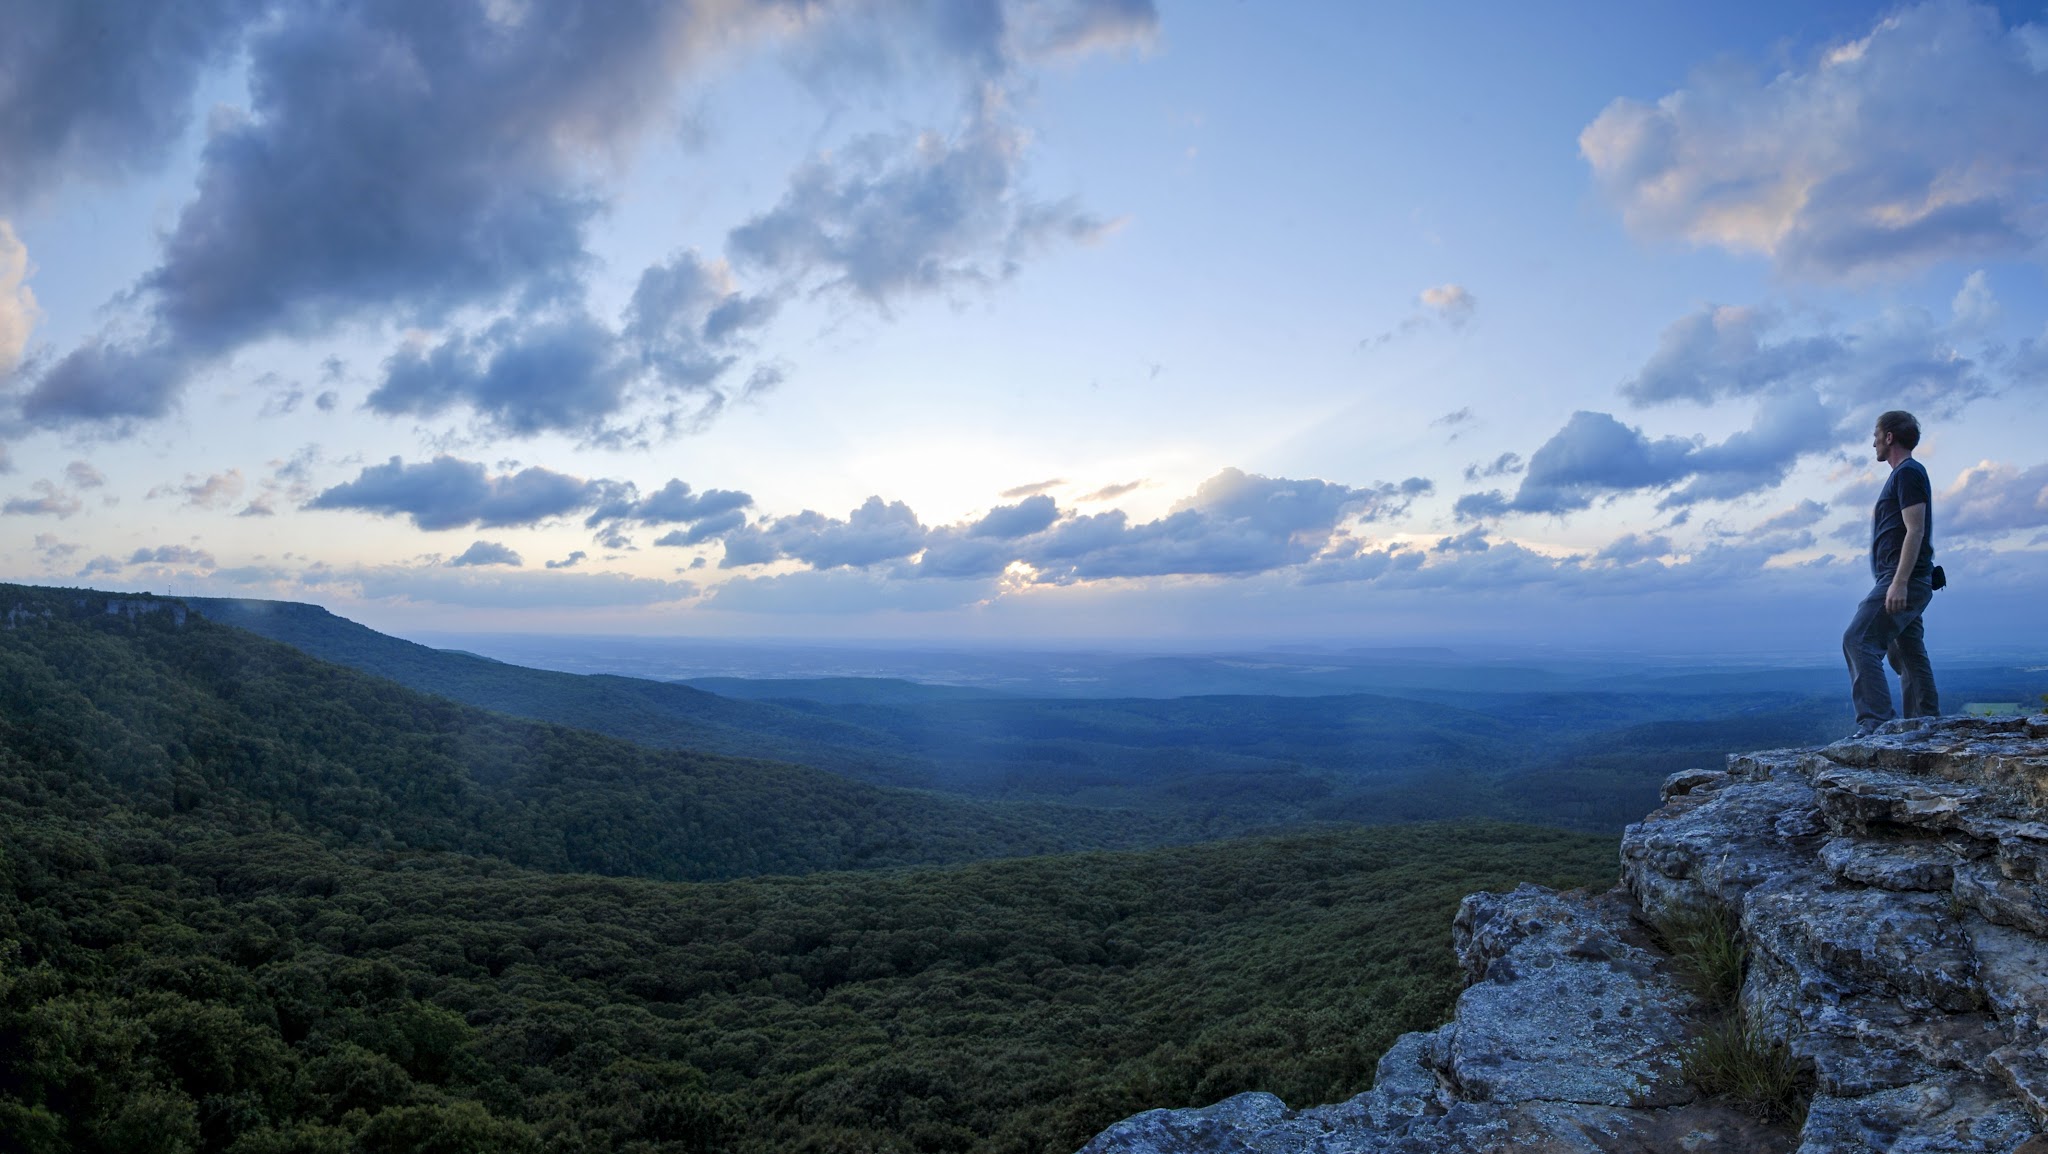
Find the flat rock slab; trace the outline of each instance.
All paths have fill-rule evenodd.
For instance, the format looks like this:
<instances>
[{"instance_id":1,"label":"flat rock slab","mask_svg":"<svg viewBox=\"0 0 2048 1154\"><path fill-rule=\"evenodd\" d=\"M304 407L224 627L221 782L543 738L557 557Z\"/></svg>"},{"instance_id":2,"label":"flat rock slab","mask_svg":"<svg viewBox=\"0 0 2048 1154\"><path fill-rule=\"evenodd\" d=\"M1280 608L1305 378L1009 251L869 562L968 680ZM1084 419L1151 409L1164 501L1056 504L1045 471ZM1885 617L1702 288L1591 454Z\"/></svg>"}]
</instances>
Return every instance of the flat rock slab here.
<instances>
[{"instance_id":1,"label":"flat rock slab","mask_svg":"<svg viewBox=\"0 0 2048 1154\"><path fill-rule=\"evenodd\" d=\"M2048 717L2033 717L1913 719L1885 724L1871 735L1839 741L1818 752L1840 765L1886 769L1974 785L2012 805L2039 810L2048 806Z\"/></svg>"},{"instance_id":2,"label":"flat rock slab","mask_svg":"<svg viewBox=\"0 0 2048 1154\"><path fill-rule=\"evenodd\" d=\"M1736 907L1749 890L1767 884L1800 884L1821 874L1811 847L1818 845L1819 826L1804 816L1813 812L1814 789L1803 779L1750 780L1733 774L1718 781L1702 781L1624 833L1622 852L1623 880L1649 919L1656 920L1682 910L1713 906Z\"/></svg>"},{"instance_id":3,"label":"flat rock slab","mask_svg":"<svg viewBox=\"0 0 2048 1154\"><path fill-rule=\"evenodd\" d=\"M1851 996L1877 994L1899 998L1906 1007L1966 1013L1983 1008L1984 996L1974 977L1977 965L1972 940L1946 897L1916 893L1896 893L1856 887L1836 889L1777 889L1753 893L1743 909L1742 929L1752 951L1752 964L1763 962L1783 972L1769 975L1786 981L1801 999L1821 1004Z\"/></svg>"},{"instance_id":4,"label":"flat rock slab","mask_svg":"<svg viewBox=\"0 0 2048 1154\"><path fill-rule=\"evenodd\" d=\"M2048 1041L2048 942L2037 936L1973 918L1966 923L1977 961L1977 979L1992 1010L2015 1036L2037 1042Z\"/></svg>"},{"instance_id":5,"label":"flat rock slab","mask_svg":"<svg viewBox=\"0 0 2048 1154\"><path fill-rule=\"evenodd\" d=\"M1847 837L1835 837L1823 844L1818 855L1821 864L1839 879L1892 891L1945 892L1952 888L1959 854L1943 843L1928 841L1871 842Z\"/></svg>"},{"instance_id":6,"label":"flat rock slab","mask_svg":"<svg viewBox=\"0 0 2048 1154\"><path fill-rule=\"evenodd\" d=\"M1969 1078L1940 1085L1924 1084L1850 1098L1821 1094L1813 1098L1796 1154L2007 1154L2036 1132L2034 1123L2023 1108L1984 1078Z\"/></svg>"},{"instance_id":7,"label":"flat rock slab","mask_svg":"<svg viewBox=\"0 0 2048 1154\"><path fill-rule=\"evenodd\" d=\"M1483 975L1460 995L1453 1025L1446 1030L1447 1072L1460 1097L1472 1101L1546 1101L1613 1106L1668 1106L1690 1101L1695 1095L1679 1076L1680 1055L1689 1035L1685 1016L1693 1000L1666 969L1631 920L1625 903L1614 898L1572 900L1538 887L1525 886L1507 895L1475 894L1464 901L1452 928L1466 970Z\"/></svg>"}]
</instances>

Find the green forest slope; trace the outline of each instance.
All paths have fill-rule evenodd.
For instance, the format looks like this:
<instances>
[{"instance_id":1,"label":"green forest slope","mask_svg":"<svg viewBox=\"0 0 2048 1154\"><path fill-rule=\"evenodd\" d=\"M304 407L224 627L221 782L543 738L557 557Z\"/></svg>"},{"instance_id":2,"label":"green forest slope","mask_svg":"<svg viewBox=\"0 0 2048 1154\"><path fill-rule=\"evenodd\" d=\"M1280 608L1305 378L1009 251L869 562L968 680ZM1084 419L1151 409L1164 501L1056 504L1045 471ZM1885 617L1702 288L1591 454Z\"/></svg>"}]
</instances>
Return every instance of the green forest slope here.
<instances>
[{"instance_id":1,"label":"green forest slope","mask_svg":"<svg viewBox=\"0 0 2048 1154\"><path fill-rule=\"evenodd\" d=\"M306 832L334 845L485 854L533 868L681 879L943 862L1065 850L1158 844L1173 831L1142 816L1038 804L1004 805L877 787L800 766L638 746L597 734L489 713L342 668L156 599L0 585L0 771L11 783L6 806L87 816L119 806L162 814L197 813L224 830Z\"/></svg>"},{"instance_id":2,"label":"green forest slope","mask_svg":"<svg viewBox=\"0 0 2048 1154\"><path fill-rule=\"evenodd\" d=\"M1526 881L1604 885L1614 875L1612 842L1526 826L1388 826L1142 852L1024 859L948 868L691 884L539 874L472 857L339 850L290 834L229 835L181 815L113 810L94 821L0 819L0 1148L32 1154L603 1151L786 1154L868 1151L1068 1153L1109 1122L1146 1107L1198 1105L1256 1087L1300 1103L1341 1099L1368 1086L1375 1058L1398 1033L1442 1021L1459 985L1448 943L1448 920L1463 893Z\"/></svg>"},{"instance_id":3,"label":"green forest slope","mask_svg":"<svg viewBox=\"0 0 2048 1154\"><path fill-rule=\"evenodd\" d=\"M732 699L681 684L607 675L578 675L511 665L463 652L436 649L382 634L308 603L184 597L183 602L210 618L288 644L315 657L481 708L591 730L644 745L790 761L876 783L909 786L926 785L929 765L886 733L766 703Z\"/></svg>"}]
</instances>

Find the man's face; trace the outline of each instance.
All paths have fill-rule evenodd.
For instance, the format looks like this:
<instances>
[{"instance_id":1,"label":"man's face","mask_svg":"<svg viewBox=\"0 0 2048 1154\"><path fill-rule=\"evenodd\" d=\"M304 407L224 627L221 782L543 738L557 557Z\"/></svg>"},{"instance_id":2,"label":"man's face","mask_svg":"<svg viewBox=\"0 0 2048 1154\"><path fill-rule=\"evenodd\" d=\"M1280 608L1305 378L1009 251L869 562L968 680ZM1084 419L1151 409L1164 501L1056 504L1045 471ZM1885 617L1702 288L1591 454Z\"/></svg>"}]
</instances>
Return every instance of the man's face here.
<instances>
[{"instance_id":1,"label":"man's face","mask_svg":"<svg viewBox=\"0 0 2048 1154\"><path fill-rule=\"evenodd\" d=\"M1885 461L1888 457L1888 452L1893 440L1892 436L1880 427L1875 427L1873 431L1873 450L1878 461Z\"/></svg>"}]
</instances>

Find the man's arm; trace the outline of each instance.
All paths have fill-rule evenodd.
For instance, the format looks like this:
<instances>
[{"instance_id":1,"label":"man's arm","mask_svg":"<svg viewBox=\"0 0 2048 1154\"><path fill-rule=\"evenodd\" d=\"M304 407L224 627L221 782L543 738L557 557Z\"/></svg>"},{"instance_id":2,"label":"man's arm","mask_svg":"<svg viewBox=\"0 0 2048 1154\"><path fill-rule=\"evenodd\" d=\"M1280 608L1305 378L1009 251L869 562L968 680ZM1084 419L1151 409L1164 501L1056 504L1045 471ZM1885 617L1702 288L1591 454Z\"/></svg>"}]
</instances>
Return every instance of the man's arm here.
<instances>
[{"instance_id":1,"label":"man's arm","mask_svg":"<svg viewBox=\"0 0 2048 1154\"><path fill-rule=\"evenodd\" d=\"M1908 584L1925 535L1927 504L1922 503L1902 508L1899 513L1906 529L1894 575L1885 595L1885 610L1891 614L1904 611L1908 603Z\"/></svg>"}]
</instances>

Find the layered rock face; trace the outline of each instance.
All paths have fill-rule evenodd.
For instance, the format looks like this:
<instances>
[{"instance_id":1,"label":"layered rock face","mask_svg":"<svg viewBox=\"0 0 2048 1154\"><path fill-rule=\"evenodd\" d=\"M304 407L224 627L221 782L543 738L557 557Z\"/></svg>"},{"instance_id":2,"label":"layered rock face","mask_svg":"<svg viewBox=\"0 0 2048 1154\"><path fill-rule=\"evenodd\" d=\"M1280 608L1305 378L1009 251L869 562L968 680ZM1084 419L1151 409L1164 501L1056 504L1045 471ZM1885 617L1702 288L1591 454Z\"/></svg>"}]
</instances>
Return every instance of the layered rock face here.
<instances>
[{"instance_id":1,"label":"layered rock face","mask_svg":"<svg viewBox=\"0 0 2048 1154\"><path fill-rule=\"evenodd\" d=\"M1663 806L1623 835L1621 885L1605 895L1561 894L1535 887L1467 897L1453 924L1454 946L1470 980L1450 1023L1431 1033L1405 1035L1381 1060L1373 1089L1347 1102L1292 1111L1270 1094L1243 1094L1202 1110L1150 1110L1104 1131L1081 1154L1420 1154L1428 1152L1796 1151L1800 1154L2037 1154L2048 1149L2048 1007L2048 716L1894 721L1874 735L1822 748L1730 756L1726 770L1687 770L1666 781ZM1736 919L1749 956L1739 1012L1752 1029L1787 1044L1812 1081L1810 1105L1799 1127L1767 1125L1705 1098L1681 1076L1681 1060L1702 1029L1702 1008L1644 928L1685 912L1720 910Z\"/></svg>"}]
</instances>

